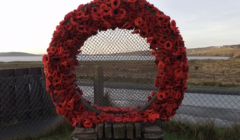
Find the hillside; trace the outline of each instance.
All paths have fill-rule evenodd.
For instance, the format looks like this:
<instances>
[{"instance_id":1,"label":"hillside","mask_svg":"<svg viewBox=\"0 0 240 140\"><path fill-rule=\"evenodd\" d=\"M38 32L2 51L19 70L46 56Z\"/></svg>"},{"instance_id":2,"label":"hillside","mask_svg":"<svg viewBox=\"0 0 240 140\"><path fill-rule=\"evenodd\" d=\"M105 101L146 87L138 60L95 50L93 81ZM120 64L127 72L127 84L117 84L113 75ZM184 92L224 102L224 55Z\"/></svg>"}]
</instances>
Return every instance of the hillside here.
<instances>
[{"instance_id":1,"label":"hillside","mask_svg":"<svg viewBox=\"0 0 240 140\"><path fill-rule=\"evenodd\" d=\"M20 52L3 52L5 53L0 52L0 57L7 56L39 56L37 55L28 53Z\"/></svg>"},{"instance_id":2,"label":"hillside","mask_svg":"<svg viewBox=\"0 0 240 140\"><path fill-rule=\"evenodd\" d=\"M231 57L240 56L240 44L238 45L228 45L218 46L214 46L199 48L191 48L187 49L187 55L190 56L226 56ZM124 53L120 53L110 54L111 55L127 55L143 56L147 56L151 55L151 51L149 50L145 50L147 51L136 51Z\"/></svg>"},{"instance_id":3,"label":"hillside","mask_svg":"<svg viewBox=\"0 0 240 140\"><path fill-rule=\"evenodd\" d=\"M230 45L232 46L228 45L230 46L221 46L217 47L217 46L214 47L200 48L187 49L187 55L190 56L226 56L231 57L240 56L240 45Z\"/></svg>"}]
</instances>

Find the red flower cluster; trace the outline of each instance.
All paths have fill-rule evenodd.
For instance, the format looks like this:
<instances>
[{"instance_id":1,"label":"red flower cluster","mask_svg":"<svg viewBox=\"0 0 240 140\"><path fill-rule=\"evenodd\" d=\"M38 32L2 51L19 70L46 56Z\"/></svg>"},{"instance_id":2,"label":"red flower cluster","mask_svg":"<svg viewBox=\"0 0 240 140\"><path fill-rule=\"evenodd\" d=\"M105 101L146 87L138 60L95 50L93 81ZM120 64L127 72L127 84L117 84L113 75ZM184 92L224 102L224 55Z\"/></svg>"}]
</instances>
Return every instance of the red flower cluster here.
<instances>
[{"instance_id":1,"label":"red flower cluster","mask_svg":"<svg viewBox=\"0 0 240 140\"><path fill-rule=\"evenodd\" d=\"M56 28L51 41L47 50L47 54L43 56L44 68L46 80L46 88L50 95L59 115L63 115L73 126L77 126L92 127L93 124L97 124L103 122L136 122L140 121L145 122L149 121L153 123L157 118L167 121L174 116L183 99L186 88L186 84L188 77L188 64L186 56L186 49L182 38L174 20L170 20L170 17L164 14L151 4L144 0L95 0L87 5L80 5L74 12L69 12ZM133 30L133 34L140 34L141 37L146 38L152 50L152 55L155 55L155 63L159 69L154 85L160 89L156 92L152 92L148 99L149 102L153 97L159 99L151 104L151 110L136 112L139 107L132 108L106 107L99 107L96 105L91 105L102 112L99 114L92 112L88 112L80 99L83 94L81 90L77 87L76 80L76 75L74 74L75 66L78 66L77 55L82 52L79 51L87 39L93 35L96 35L98 31L103 31L116 28Z\"/></svg>"}]
</instances>

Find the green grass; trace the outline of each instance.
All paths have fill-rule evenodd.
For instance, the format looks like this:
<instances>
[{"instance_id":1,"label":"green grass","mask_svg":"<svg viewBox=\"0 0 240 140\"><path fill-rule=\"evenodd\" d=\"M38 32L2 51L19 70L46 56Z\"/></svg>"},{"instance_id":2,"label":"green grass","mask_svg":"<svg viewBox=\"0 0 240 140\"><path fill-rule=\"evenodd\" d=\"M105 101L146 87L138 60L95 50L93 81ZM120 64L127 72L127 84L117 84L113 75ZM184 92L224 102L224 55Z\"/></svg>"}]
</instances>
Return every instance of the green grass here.
<instances>
[{"instance_id":1,"label":"green grass","mask_svg":"<svg viewBox=\"0 0 240 140\"><path fill-rule=\"evenodd\" d=\"M55 127L48 130L47 130L41 134L38 135L33 137L28 135L23 137L19 137L14 139L3 139L6 140L70 140L70 136L74 129L71 125L64 120L55 126ZM186 136L182 136L178 134L174 133L172 133L164 132L164 140L195 140L194 138L190 138Z\"/></svg>"},{"instance_id":2,"label":"green grass","mask_svg":"<svg viewBox=\"0 0 240 140\"><path fill-rule=\"evenodd\" d=\"M198 123L192 124L179 121L171 121L169 122L163 123L163 130L164 130L169 133L175 133L182 136L185 136L194 138L198 140L239 140L240 138L240 124L237 124L237 123L230 127L223 128L214 126L214 125L213 121L207 121L203 123Z\"/></svg>"},{"instance_id":3,"label":"green grass","mask_svg":"<svg viewBox=\"0 0 240 140\"><path fill-rule=\"evenodd\" d=\"M213 123L214 122L209 121L204 123L199 123L193 124L177 121L172 121L163 123L162 128L164 132L164 140L239 140L240 136L240 124L236 124L231 127L223 128L215 127ZM55 126L55 127L48 130L39 135L34 137L28 136L23 137L14 139L3 139L6 140L70 140L70 136L74 129L71 125L64 120Z\"/></svg>"}]
</instances>

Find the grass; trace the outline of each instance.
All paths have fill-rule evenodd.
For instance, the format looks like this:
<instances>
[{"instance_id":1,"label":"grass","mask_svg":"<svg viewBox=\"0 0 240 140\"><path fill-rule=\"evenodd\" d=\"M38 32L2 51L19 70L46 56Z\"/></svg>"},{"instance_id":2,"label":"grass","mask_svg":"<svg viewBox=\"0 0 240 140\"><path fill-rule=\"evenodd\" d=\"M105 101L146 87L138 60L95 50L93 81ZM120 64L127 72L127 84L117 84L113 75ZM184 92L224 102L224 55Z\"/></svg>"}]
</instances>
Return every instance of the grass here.
<instances>
[{"instance_id":1,"label":"grass","mask_svg":"<svg viewBox=\"0 0 240 140\"><path fill-rule=\"evenodd\" d=\"M234 47L236 48L225 47L221 47L223 48L209 48L193 49L187 49L187 55L192 56L236 56L240 55L240 48ZM238 46L240 46L239 44Z\"/></svg>"},{"instance_id":2,"label":"grass","mask_svg":"<svg viewBox=\"0 0 240 140\"><path fill-rule=\"evenodd\" d=\"M213 122L209 121L204 123L198 123L192 124L184 122L178 121L171 121L167 122L164 122L162 128L164 132L164 140L239 140L240 136L240 124L236 124L231 127L223 128L219 128L214 126ZM11 139L3 139L6 140L69 140L70 136L74 129L71 125L64 120L58 124L54 127L48 130L37 136L31 137L32 136L27 136L19 138Z\"/></svg>"},{"instance_id":3,"label":"grass","mask_svg":"<svg viewBox=\"0 0 240 140\"><path fill-rule=\"evenodd\" d=\"M83 80L93 80L94 75L94 66L98 65L103 67L104 77L104 81L109 82L127 82L145 84L153 84L156 75L158 70L156 66L153 61L81 61L79 66L76 67L75 73L77 74L77 78ZM197 86L208 87L206 86L215 87L240 87L240 58L233 58L226 60L188 60L189 68L189 78L187 82L187 86ZM43 62L7 62L9 63L0 62L0 69L20 68L39 67L43 67Z\"/></svg>"},{"instance_id":4,"label":"grass","mask_svg":"<svg viewBox=\"0 0 240 140\"><path fill-rule=\"evenodd\" d=\"M171 122L167 122L163 123L163 130L164 130L169 133L175 133L180 135L194 138L198 140L239 140L240 138L240 126L239 122L237 125L237 123L230 127L225 128L215 127L213 121L207 121L204 123L201 122L193 124L188 123L179 121L169 121Z\"/></svg>"},{"instance_id":5,"label":"grass","mask_svg":"<svg viewBox=\"0 0 240 140\"><path fill-rule=\"evenodd\" d=\"M43 133L38 135L39 136L32 136L28 135L23 137L20 137L12 139L3 139L6 140L69 140L70 138L71 133L74 131L74 128L68 123L64 120L55 126L55 127L48 130ZM164 140L194 140L196 139L185 136L182 136L178 134L174 133L172 133L164 132Z\"/></svg>"}]
</instances>

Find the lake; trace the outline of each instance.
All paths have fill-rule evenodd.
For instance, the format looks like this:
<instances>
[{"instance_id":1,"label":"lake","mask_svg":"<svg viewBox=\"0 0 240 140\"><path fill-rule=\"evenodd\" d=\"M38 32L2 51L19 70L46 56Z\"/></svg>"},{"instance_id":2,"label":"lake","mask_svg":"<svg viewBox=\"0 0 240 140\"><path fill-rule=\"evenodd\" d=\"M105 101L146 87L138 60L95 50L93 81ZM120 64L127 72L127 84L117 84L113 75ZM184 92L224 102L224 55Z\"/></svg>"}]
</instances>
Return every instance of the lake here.
<instances>
[{"instance_id":1,"label":"lake","mask_svg":"<svg viewBox=\"0 0 240 140\"><path fill-rule=\"evenodd\" d=\"M81 61L86 61L103 60L136 60L153 60L155 59L154 56L82 56L78 58ZM4 62L21 61L42 61L42 56L3 56L1 57L0 58L0 62ZM229 57L210 56L209 56L187 56L188 60L194 60L211 59L228 59Z\"/></svg>"}]
</instances>

